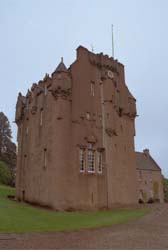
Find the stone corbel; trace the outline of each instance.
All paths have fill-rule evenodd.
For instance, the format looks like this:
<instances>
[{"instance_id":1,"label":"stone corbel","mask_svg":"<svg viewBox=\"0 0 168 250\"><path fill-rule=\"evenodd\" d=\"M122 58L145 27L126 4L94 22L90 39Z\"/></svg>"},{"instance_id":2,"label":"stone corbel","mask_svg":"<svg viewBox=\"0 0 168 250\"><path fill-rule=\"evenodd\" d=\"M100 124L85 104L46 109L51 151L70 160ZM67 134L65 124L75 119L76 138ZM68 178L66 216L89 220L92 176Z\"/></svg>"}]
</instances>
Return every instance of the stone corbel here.
<instances>
[{"instance_id":1,"label":"stone corbel","mask_svg":"<svg viewBox=\"0 0 168 250\"><path fill-rule=\"evenodd\" d=\"M50 90L52 94L56 101L59 97L60 97L65 100L69 97L67 96L70 96L70 89L66 90L61 89L61 88L59 85L56 89L52 89Z\"/></svg>"}]
</instances>

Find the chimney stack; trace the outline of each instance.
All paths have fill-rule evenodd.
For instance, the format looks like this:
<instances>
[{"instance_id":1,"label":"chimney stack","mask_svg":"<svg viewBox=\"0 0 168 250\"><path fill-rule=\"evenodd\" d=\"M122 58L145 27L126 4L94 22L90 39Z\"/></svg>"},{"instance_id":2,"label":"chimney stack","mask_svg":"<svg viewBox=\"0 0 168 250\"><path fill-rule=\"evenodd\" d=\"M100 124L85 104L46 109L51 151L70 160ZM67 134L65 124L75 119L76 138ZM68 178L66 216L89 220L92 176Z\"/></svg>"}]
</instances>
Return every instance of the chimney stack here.
<instances>
[{"instance_id":1,"label":"chimney stack","mask_svg":"<svg viewBox=\"0 0 168 250\"><path fill-rule=\"evenodd\" d=\"M146 156L149 156L150 154L149 149L144 149L143 152Z\"/></svg>"}]
</instances>

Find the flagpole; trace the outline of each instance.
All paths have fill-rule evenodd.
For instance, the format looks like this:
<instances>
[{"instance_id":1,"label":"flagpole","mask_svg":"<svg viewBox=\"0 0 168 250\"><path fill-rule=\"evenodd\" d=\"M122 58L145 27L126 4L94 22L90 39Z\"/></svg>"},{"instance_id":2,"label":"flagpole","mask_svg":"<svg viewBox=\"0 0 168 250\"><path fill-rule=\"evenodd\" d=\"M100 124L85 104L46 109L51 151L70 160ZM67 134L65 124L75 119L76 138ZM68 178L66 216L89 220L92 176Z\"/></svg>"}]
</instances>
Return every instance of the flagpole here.
<instances>
[{"instance_id":1,"label":"flagpole","mask_svg":"<svg viewBox=\"0 0 168 250\"><path fill-rule=\"evenodd\" d=\"M113 23L111 26L111 31L112 45L112 56L114 59L114 40L113 27Z\"/></svg>"}]
</instances>

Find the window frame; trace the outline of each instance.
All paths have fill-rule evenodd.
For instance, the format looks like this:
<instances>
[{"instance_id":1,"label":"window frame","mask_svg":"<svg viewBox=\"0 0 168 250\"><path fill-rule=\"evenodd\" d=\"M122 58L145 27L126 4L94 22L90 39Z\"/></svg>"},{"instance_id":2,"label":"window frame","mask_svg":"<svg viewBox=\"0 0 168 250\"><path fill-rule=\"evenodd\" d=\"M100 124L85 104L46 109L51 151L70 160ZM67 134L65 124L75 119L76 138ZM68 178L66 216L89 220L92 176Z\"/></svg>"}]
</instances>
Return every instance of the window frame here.
<instances>
[{"instance_id":1,"label":"window frame","mask_svg":"<svg viewBox=\"0 0 168 250\"><path fill-rule=\"evenodd\" d=\"M84 148L80 148L79 151L79 167L80 173L84 173L86 168L86 150ZM82 170L81 166L82 160L83 162L83 168ZM83 157L83 160L82 159Z\"/></svg>"},{"instance_id":2,"label":"window frame","mask_svg":"<svg viewBox=\"0 0 168 250\"><path fill-rule=\"evenodd\" d=\"M94 153L96 153L94 149L87 149L87 172L90 173L95 173L96 159L96 154ZM92 155L90 155L92 159L89 159L89 153L92 152ZM90 163L92 163L92 167L90 169Z\"/></svg>"},{"instance_id":3,"label":"window frame","mask_svg":"<svg viewBox=\"0 0 168 250\"><path fill-rule=\"evenodd\" d=\"M99 151L97 153L97 172L98 174L102 174L103 172L103 153ZM101 167L101 168L98 167L102 166ZM100 164L101 162L101 166Z\"/></svg>"}]
</instances>

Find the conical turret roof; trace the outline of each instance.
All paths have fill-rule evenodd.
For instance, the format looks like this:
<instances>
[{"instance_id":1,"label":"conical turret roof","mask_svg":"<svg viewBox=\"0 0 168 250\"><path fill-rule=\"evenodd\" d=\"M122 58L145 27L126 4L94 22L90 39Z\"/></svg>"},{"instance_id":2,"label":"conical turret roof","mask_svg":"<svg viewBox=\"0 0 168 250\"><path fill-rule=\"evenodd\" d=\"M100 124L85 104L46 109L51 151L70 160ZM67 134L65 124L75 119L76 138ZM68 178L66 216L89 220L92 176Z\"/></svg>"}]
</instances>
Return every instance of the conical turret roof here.
<instances>
[{"instance_id":1,"label":"conical turret roof","mask_svg":"<svg viewBox=\"0 0 168 250\"><path fill-rule=\"evenodd\" d=\"M63 58L61 58L61 61L54 72L67 72L67 69L63 61Z\"/></svg>"}]
</instances>

